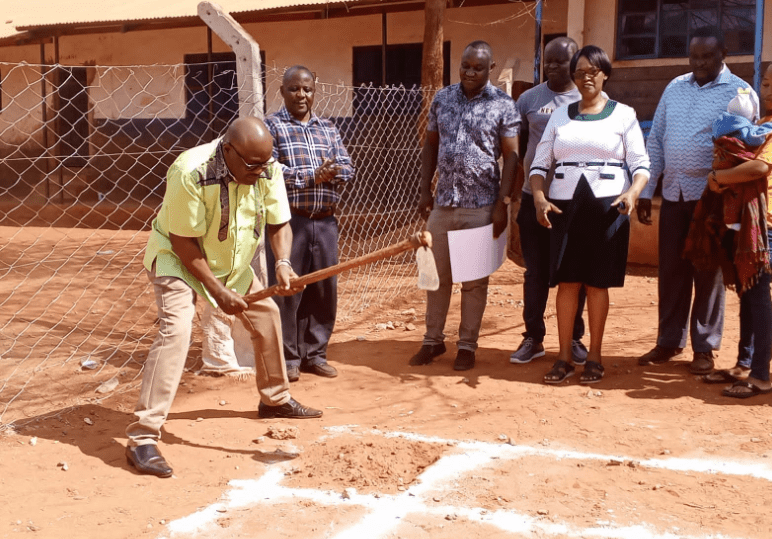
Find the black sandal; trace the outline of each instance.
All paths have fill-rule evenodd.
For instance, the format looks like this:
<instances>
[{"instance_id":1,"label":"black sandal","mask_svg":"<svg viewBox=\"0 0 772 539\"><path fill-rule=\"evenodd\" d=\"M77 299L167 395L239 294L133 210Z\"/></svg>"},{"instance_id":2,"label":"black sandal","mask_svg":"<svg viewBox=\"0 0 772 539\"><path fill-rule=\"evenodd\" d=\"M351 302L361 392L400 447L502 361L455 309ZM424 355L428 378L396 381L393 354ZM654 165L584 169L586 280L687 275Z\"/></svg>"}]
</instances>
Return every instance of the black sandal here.
<instances>
[{"instance_id":1,"label":"black sandal","mask_svg":"<svg viewBox=\"0 0 772 539\"><path fill-rule=\"evenodd\" d=\"M734 382L730 388L722 389L722 396L742 399L772 393L772 388L768 389L763 389L745 380L739 380ZM744 391L732 391L732 388L742 388Z\"/></svg>"},{"instance_id":2,"label":"black sandal","mask_svg":"<svg viewBox=\"0 0 772 539\"><path fill-rule=\"evenodd\" d=\"M601 381L604 375L604 368L602 364L592 361L587 361L583 373L581 374L579 382L584 385L593 384Z\"/></svg>"},{"instance_id":3,"label":"black sandal","mask_svg":"<svg viewBox=\"0 0 772 539\"><path fill-rule=\"evenodd\" d=\"M575 374L575 370L574 366L565 361L559 360L554 363L554 364L551 370L543 378L544 383L549 384L559 384Z\"/></svg>"},{"instance_id":4,"label":"black sandal","mask_svg":"<svg viewBox=\"0 0 772 539\"><path fill-rule=\"evenodd\" d=\"M707 384L716 384L733 383L742 379L735 376L728 371L730 370L717 370L702 376L702 381Z\"/></svg>"}]
</instances>

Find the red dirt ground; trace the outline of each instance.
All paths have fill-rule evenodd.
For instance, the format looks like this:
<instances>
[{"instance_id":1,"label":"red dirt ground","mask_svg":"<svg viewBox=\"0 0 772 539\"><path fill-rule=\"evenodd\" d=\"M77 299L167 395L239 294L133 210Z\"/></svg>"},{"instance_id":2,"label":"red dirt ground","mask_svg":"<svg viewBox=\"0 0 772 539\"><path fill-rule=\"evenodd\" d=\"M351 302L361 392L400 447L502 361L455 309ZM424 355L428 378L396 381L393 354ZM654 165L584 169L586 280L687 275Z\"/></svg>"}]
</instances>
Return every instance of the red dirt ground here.
<instances>
[{"instance_id":1,"label":"red dirt ground","mask_svg":"<svg viewBox=\"0 0 772 539\"><path fill-rule=\"evenodd\" d=\"M557 350L553 300L548 309L547 357L526 365L509 365L508 357L522 333L522 269L509 261L493 277L475 369L461 374L452 370L454 347L430 366L409 368L407 360L419 348L423 329L424 294L415 290L394 303L338 325L329 350L329 360L341 371L338 379L324 379L305 374L292 388L294 398L325 410L322 420L293 422L256 420L257 392L252 383L185 374L160 447L176 471L174 479L160 479L138 475L125 463L125 432L138 392L136 381L103 401L84 399L74 408L59 407L52 400L52 413L28 418L0 434L0 537L77 538L89 539L158 537L168 523L217 502L231 480L259 478L277 459L276 450L301 453L291 463L285 486L391 494L401 492L425 468L454 447L367 434L370 429L502 444L507 439L518 445L625 456L629 462L559 460L538 456L491 462L472 474L460 474L451 487L432 498L438 503L482 508L488 511L512 509L542 520L584 527L613 515L619 525L646 523L654 530L692 536L723 534L727 537L770 538L769 481L751 477L691 472L679 473L636 465L639 460L675 457L736 460L770 467L772 460L772 395L741 401L721 397L720 386L703 384L685 369L688 354L664 366L639 368L635 359L655 344L657 283L653 269L635 269L624 289L613 290L605 340L606 379L591 388L578 385L578 375L558 387L540 383ZM238 531L232 514L217 521L229 537L328 537L365 514L360 506L325 507L312 501L275 504L254 514L251 536ZM493 538L513 536L465 520L424 514L405 519L394 538ZM718 367L734 365L738 332L738 301L730 291L723 349L718 353ZM277 440L265 436L270 425L298 427L297 439ZM447 330L451 344L455 340L460 295L453 296ZM55 382L82 390L82 376L68 367ZM415 324L416 330L375 328L387 321ZM332 436L326 428L346 425L360 434Z\"/></svg>"}]
</instances>

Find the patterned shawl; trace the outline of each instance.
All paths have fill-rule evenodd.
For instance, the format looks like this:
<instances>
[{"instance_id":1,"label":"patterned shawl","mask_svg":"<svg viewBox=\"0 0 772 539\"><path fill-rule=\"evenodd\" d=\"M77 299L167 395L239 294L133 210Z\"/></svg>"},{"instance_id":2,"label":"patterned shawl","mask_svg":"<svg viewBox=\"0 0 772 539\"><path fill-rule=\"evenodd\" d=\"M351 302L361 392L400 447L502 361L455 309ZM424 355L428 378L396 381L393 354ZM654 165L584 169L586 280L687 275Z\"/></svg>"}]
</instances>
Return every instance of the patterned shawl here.
<instances>
[{"instance_id":1,"label":"patterned shawl","mask_svg":"<svg viewBox=\"0 0 772 539\"><path fill-rule=\"evenodd\" d=\"M707 186L696 206L685 245L683 256L691 261L697 269L709 269L722 266L725 286L736 289L738 296L755 284L761 271L770 273L769 250L766 221L767 207L767 178L763 177L757 180L736 184L719 194L712 192ZM731 168L755 158L755 150L736 138L725 136L714 140L714 168L719 169ZM730 235L726 225L740 223L740 231Z\"/></svg>"}]
</instances>

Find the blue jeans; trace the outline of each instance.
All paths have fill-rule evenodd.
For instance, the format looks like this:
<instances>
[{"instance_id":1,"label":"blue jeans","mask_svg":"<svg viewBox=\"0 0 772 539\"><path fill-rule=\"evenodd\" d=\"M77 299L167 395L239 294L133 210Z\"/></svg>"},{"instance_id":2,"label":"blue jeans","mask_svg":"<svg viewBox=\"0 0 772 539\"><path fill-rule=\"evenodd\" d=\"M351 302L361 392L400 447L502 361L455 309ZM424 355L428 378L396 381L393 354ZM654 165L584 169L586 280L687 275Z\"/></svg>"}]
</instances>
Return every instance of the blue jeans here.
<instances>
[{"instance_id":1,"label":"blue jeans","mask_svg":"<svg viewBox=\"0 0 772 539\"><path fill-rule=\"evenodd\" d=\"M772 299L770 295L770 285L772 277L769 273L762 273L757 283L743 293L740 299L740 335L738 364L751 367L750 377L767 382L770 376L770 359L772 355ZM772 231L768 231L768 237L772 243ZM750 354L747 358L743 357L743 353ZM740 362L745 358L745 364Z\"/></svg>"},{"instance_id":2,"label":"blue jeans","mask_svg":"<svg viewBox=\"0 0 772 539\"><path fill-rule=\"evenodd\" d=\"M525 262L526 268L523 285L523 296L524 300L523 317L525 328L524 337L531 338L539 344L543 341L546 331L544 320L544 314L549 294L550 254L550 233L548 229L538 223L536 216L533 195L523 192L520 207L517 217L522 254ZM584 334L585 328L582 316L586 297L586 288L582 287L579 294L579 301L573 329L573 340L580 340Z\"/></svg>"}]
</instances>

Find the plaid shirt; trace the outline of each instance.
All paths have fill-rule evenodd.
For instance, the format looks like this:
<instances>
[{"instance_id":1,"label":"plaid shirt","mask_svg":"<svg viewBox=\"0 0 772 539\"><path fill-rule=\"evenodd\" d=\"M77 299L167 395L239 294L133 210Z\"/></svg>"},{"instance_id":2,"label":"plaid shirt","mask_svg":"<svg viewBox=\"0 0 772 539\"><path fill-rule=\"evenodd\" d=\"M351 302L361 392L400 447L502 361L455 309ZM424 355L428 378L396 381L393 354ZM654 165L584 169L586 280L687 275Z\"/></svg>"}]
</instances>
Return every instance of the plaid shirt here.
<instances>
[{"instance_id":1,"label":"plaid shirt","mask_svg":"<svg viewBox=\"0 0 772 539\"><path fill-rule=\"evenodd\" d=\"M266 117L265 122L274 139L273 157L280 163L283 171L287 194L291 208L314 212L324 212L334 209L340 198L336 188L337 184L349 181L355 173L349 155L343 144L338 130L330 120L320 118L312 113L309 121L305 125L290 115L286 108L282 107L279 111ZM330 182L314 185L314 171L323 163L325 158L331 158L341 169L336 177Z\"/></svg>"}]
</instances>

